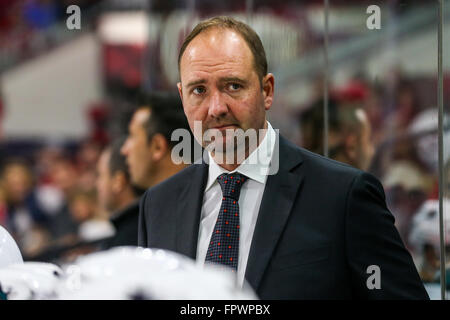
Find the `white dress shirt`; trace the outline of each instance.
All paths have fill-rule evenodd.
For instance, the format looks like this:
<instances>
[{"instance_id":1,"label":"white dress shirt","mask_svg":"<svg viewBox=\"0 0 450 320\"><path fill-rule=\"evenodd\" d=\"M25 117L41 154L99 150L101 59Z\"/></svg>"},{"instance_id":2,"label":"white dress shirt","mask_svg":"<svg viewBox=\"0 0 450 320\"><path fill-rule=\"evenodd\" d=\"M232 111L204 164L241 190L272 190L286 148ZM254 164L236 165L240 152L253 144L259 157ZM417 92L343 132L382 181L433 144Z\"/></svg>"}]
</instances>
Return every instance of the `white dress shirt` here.
<instances>
[{"instance_id":1,"label":"white dress shirt","mask_svg":"<svg viewBox=\"0 0 450 320\"><path fill-rule=\"evenodd\" d=\"M276 139L276 133L269 122L268 123L266 134L257 148L249 156L246 160L234 170L230 172L219 166L209 153L209 166L208 179L204 193L199 230L197 252L197 262L202 265L204 264L211 236L218 217L222 201L222 191L220 185L216 180L221 174L238 172L248 177L247 181L242 185L239 199L240 219L239 257L238 259L237 280L239 285L243 286L247 262L254 231L271 161Z\"/></svg>"}]
</instances>

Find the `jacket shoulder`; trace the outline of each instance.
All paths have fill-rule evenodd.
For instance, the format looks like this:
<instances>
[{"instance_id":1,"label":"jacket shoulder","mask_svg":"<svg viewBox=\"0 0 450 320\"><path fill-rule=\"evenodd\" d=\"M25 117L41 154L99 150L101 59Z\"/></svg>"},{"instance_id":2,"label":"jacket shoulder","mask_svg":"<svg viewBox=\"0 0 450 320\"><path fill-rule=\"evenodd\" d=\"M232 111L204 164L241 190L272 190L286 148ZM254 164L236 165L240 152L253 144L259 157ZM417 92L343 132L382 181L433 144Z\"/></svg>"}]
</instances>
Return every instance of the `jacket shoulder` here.
<instances>
[{"instance_id":1,"label":"jacket shoulder","mask_svg":"<svg viewBox=\"0 0 450 320\"><path fill-rule=\"evenodd\" d=\"M316 173L321 172L326 174L330 174L345 175L351 177L355 177L365 173L365 172L361 170L344 163L331 159L310 151L296 145L286 140L285 142L287 145L289 152L293 152L298 153L302 160L302 166L307 167L307 172Z\"/></svg>"}]
</instances>

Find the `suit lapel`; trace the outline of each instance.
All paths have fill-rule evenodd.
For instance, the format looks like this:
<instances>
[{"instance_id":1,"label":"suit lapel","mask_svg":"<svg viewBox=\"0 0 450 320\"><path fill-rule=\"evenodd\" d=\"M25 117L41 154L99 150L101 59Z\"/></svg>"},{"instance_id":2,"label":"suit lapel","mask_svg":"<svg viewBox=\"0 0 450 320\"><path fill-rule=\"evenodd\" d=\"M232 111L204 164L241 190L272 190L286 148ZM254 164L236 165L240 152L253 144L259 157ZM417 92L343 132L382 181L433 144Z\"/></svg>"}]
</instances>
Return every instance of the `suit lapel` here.
<instances>
[{"instance_id":1,"label":"suit lapel","mask_svg":"<svg viewBox=\"0 0 450 320\"><path fill-rule=\"evenodd\" d=\"M176 242L177 249L176 251L193 259L196 258L197 245L201 211L205 186L208 175L208 166L203 163L201 164L193 164L195 168L190 181L186 182L184 186L180 190L177 201Z\"/></svg>"},{"instance_id":2,"label":"suit lapel","mask_svg":"<svg viewBox=\"0 0 450 320\"><path fill-rule=\"evenodd\" d=\"M289 216L299 188L303 179L303 175L298 172L293 172L293 169L301 163L301 157L298 151L291 146L281 136L277 141L279 144L279 159L280 163L278 173L274 175L270 175L267 180L258 216L251 246L247 265L245 277L254 289L257 290L265 270L269 263Z\"/></svg>"}]
</instances>

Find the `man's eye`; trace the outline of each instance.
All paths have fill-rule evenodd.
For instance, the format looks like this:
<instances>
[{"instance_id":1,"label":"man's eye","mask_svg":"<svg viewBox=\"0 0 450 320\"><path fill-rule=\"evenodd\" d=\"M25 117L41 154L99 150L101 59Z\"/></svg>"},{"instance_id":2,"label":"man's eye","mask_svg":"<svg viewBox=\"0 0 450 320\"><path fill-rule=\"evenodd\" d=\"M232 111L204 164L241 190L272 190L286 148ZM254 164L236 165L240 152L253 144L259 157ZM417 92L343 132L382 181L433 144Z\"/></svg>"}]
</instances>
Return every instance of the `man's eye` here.
<instances>
[{"instance_id":1,"label":"man's eye","mask_svg":"<svg viewBox=\"0 0 450 320\"><path fill-rule=\"evenodd\" d=\"M193 91L195 95L196 93L197 95L202 94L205 92L205 88L203 87L196 87L196 89L195 87Z\"/></svg>"},{"instance_id":2,"label":"man's eye","mask_svg":"<svg viewBox=\"0 0 450 320\"><path fill-rule=\"evenodd\" d=\"M228 85L228 88L232 91L236 91L240 89L241 87L241 85L237 83L232 83Z\"/></svg>"}]
</instances>

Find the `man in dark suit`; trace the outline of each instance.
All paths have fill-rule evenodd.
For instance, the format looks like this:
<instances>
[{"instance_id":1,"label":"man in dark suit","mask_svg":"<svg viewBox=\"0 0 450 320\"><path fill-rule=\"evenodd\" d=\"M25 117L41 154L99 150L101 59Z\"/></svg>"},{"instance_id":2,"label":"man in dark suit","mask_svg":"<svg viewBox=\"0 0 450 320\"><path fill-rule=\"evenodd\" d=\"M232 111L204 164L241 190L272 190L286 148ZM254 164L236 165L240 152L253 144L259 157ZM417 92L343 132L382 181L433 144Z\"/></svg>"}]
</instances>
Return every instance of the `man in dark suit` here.
<instances>
[{"instance_id":1,"label":"man in dark suit","mask_svg":"<svg viewBox=\"0 0 450 320\"><path fill-rule=\"evenodd\" d=\"M179 54L180 81L178 87L184 110L196 138L208 151L204 160L192 165L162 183L147 190L141 200L139 222L139 245L172 250L196 259L198 263L217 263L225 265L235 272L238 283L242 286L245 278L261 299L428 299L427 294L418 275L410 255L405 248L394 226L394 218L386 207L383 187L372 175L299 148L277 134L266 118L266 111L271 108L274 89L274 76L269 73L262 43L254 31L246 25L228 17L217 17L198 24L184 41ZM250 137L234 145L235 137L228 132L256 132L258 146L252 146ZM207 132L214 134L215 139L204 139ZM245 156L242 162L236 152L243 151Z\"/></svg>"},{"instance_id":2,"label":"man in dark suit","mask_svg":"<svg viewBox=\"0 0 450 320\"><path fill-rule=\"evenodd\" d=\"M110 220L115 229L115 234L101 243L101 249L107 249L118 246L133 246L137 245L137 240L136 233L138 222L138 202L135 189L132 185L130 176L126 162L126 158L121 153L121 148L126 138L119 138L103 151L97 165L97 178L96 183L99 206L106 212L111 213Z\"/></svg>"},{"instance_id":3,"label":"man in dark suit","mask_svg":"<svg viewBox=\"0 0 450 320\"><path fill-rule=\"evenodd\" d=\"M132 184L139 188L144 190L163 181L186 167L185 163L174 163L171 158L172 148L175 144L171 139L172 132L179 128L184 128L188 129L188 124L186 118L182 110L182 105L176 93L169 93L160 92L152 94L144 99L143 103L133 114L129 125L127 138L122 147L121 152L126 158Z\"/></svg>"},{"instance_id":4,"label":"man in dark suit","mask_svg":"<svg viewBox=\"0 0 450 320\"><path fill-rule=\"evenodd\" d=\"M172 149L175 142L171 141L171 135L174 130L180 128L188 128L186 117L183 112L181 103L176 93L156 92L143 97L141 105L135 110L129 123L128 134L120 149L119 157L126 163L129 181L136 191L141 194L146 189L163 181L186 167L184 163L173 163L171 156ZM113 214L112 222L119 231L117 236L113 238L105 244L104 248L122 245L137 245L138 234L139 201L136 200L122 210Z\"/></svg>"}]
</instances>

